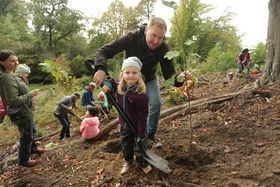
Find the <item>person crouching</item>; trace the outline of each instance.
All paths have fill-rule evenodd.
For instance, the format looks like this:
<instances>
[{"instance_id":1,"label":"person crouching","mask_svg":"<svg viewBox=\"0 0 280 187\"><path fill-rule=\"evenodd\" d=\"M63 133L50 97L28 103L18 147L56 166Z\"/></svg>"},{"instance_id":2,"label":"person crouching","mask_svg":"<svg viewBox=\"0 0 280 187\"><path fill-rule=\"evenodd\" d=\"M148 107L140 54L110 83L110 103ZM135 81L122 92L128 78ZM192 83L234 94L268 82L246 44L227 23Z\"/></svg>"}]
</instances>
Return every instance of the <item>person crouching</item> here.
<instances>
[{"instance_id":1,"label":"person crouching","mask_svg":"<svg viewBox=\"0 0 280 187\"><path fill-rule=\"evenodd\" d=\"M99 121L98 117L99 111L96 107L88 105L87 108L85 118L82 122L80 128L81 135L85 140L89 140L95 138L99 133L100 132L99 127L100 122Z\"/></svg>"}]
</instances>

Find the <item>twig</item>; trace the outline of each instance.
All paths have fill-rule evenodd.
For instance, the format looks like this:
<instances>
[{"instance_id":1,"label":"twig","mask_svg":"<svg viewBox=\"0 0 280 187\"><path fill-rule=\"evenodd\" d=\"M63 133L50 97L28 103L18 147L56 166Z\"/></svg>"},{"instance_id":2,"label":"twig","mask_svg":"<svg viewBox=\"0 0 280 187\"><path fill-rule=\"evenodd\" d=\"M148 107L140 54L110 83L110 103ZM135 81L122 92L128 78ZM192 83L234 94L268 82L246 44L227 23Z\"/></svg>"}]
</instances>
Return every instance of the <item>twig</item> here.
<instances>
[{"instance_id":1,"label":"twig","mask_svg":"<svg viewBox=\"0 0 280 187\"><path fill-rule=\"evenodd\" d=\"M107 177L109 178L106 178L100 182L100 183L95 186L97 187L101 187L102 185L112 181L114 179L111 177Z\"/></svg>"},{"instance_id":2,"label":"twig","mask_svg":"<svg viewBox=\"0 0 280 187\"><path fill-rule=\"evenodd\" d=\"M60 177L48 185L49 187L52 186L65 177L67 172L72 169L72 166L70 167L65 171L64 172L65 174Z\"/></svg>"}]
</instances>

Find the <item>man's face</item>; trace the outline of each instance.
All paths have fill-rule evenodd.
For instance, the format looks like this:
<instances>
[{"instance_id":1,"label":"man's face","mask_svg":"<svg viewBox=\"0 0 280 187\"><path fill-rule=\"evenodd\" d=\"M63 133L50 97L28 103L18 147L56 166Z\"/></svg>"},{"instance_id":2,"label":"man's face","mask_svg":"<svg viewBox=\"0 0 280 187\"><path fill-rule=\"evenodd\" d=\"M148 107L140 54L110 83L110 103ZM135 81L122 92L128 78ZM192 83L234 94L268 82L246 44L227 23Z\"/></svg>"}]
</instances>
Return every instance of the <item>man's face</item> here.
<instances>
[{"instance_id":1,"label":"man's face","mask_svg":"<svg viewBox=\"0 0 280 187\"><path fill-rule=\"evenodd\" d=\"M146 37L146 42L149 48L149 49L153 50L160 46L164 39L165 33L166 35L166 30L159 27L160 26L155 25L151 27L146 27L145 31Z\"/></svg>"},{"instance_id":2,"label":"man's face","mask_svg":"<svg viewBox=\"0 0 280 187\"><path fill-rule=\"evenodd\" d=\"M73 98L73 102L76 103L76 102L79 98L79 97L75 95Z\"/></svg>"},{"instance_id":3,"label":"man's face","mask_svg":"<svg viewBox=\"0 0 280 187\"><path fill-rule=\"evenodd\" d=\"M93 91L95 87L93 86L89 86L89 90L92 91Z\"/></svg>"}]
</instances>

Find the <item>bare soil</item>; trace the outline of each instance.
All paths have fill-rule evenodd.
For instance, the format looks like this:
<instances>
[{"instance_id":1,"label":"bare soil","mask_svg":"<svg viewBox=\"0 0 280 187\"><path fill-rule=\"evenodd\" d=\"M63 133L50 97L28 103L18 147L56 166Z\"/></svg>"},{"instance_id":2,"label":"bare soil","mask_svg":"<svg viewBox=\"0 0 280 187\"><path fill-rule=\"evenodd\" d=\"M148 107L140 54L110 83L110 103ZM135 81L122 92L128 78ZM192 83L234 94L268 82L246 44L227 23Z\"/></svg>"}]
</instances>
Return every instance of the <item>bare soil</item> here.
<instances>
[{"instance_id":1,"label":"bare soil","mask_svg":"<svg viewBox=\"0 0 280 187\"><path fill-rule=\"evenodd\" d=\"M53 142L54 146L39 157L42 161L39 165L33 168L25 168L17 166L15 161L0 167L0 185L7 186L173 186L213 186L244 187L263 186L267 187L280 186L280 92L280 84L276 83L255 89L250 89L226 101L213 104L205 104L170 121L160 124L157 135L164 147L153 151L167 160L172 171L170 174L166 174L153 167L152 173L146 174L137 166L133 167L128 174L121 176L120 171L123 161L118 128L112 131L109 136L94 142L84 142L78 132L78 121L73 122L72 137L63 142L58 142L58 133L40 142L42 146ZM239 91L245 88L252 88L255 78L245 78L239 79L235 78L229 83L225 83L225 73L216 73L200 77L200 84L195 89L194 95L199 99L208 98L219 96ZM0 156L2 163L12 156L16 157L17 153L12 151L12 145L6 145L1 143ZM106 126L109 121L102 121L102 127ZM49 128L49 134L53 133Z\"/></svg>"}]
</instances>

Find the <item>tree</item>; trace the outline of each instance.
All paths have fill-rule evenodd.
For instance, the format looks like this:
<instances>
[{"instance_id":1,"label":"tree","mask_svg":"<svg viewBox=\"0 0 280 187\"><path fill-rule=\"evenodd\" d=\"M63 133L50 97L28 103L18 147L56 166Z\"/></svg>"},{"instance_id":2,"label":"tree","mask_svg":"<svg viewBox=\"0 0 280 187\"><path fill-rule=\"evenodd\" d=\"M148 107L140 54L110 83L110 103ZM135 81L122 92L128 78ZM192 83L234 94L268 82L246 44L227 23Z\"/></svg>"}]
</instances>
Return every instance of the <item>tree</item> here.
<instances>
[{"instance_id":1,"label":"tree","mask_svg":"<svg viewBox=\"0 0 280 187\"><path fill-rule=\"evenodd\" d=\"M52 54L62 53L67 39L81 31L83 26L80 22L83 18L80 12L76 11L70 9L66 7L68 0L31 0L31 9L35 31L35 33L39 36L43 46L47 46L48 51L54 53Z\"/></svg>"},{"instance_id":2,"label":"tree","mask_svg":"<svg viewBox=\"0 0 280 187\"><path fill-rule=\"evenodd\" d=\"M23 51L27 49L27 50L33 47L32 42L32 35L28 32L30 31L28 27L26 11L25 2L21 0L20 1L10 0L0 0L0 47L1 49L8 48L13 50L18 53Z\"/></svg>"},{"instance_id":3,"label":"tree","mask_svg":"<svg viewBox=\"0 0 280 187\"><path fill-rule=\"evenodd\" d=\"M268 6L269 12L268 25L267 46L266 64L261 78L259 82L260 86L264 85L271 82L276 82L280 80L280 27L280 0L270 0Z\"/></svg>"},{"instance_id":4,"label":"tree","mask_svg":"<svg viewBox=\"0 0 280 187\"><path fill-rule=\"evenodd\" d=\"M168 58L175 58L180 65L180 69L185 69L184 65L188 64L188 68L193 67L195 68L198 64L204 62L207 58L209 52L214 48L218 46L222 53L224 53L231 49L239 47L240 42L240 38L237 34L237 29L230 24L232 13L228 13L214 20L209 18L204 15L213 8L210 5L201 3L200 0L181 0L178 8L175 1L169 1L161 0L167 6L174 9L174 15L172 18L171 37L168 41L174 48L178 53L172 53L172 51L168 54ZM225 61L220 63L226 63Z\"/></svg>"},{"instance_id":5,"label":"tree","mask_svg":"<svg viewBox=\"0 0 280 187\"><path fill-rule=\"evenodd\" d=\"M156 1L157 0L141 0L137 6L136 5L135 9L141 22L148 21L152 15L152 11L153 12Z\"/></svg>"}]
</instances>

